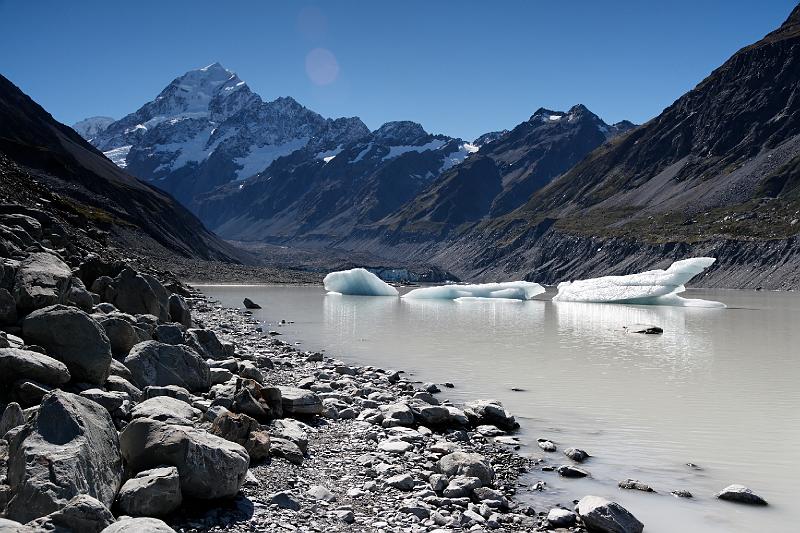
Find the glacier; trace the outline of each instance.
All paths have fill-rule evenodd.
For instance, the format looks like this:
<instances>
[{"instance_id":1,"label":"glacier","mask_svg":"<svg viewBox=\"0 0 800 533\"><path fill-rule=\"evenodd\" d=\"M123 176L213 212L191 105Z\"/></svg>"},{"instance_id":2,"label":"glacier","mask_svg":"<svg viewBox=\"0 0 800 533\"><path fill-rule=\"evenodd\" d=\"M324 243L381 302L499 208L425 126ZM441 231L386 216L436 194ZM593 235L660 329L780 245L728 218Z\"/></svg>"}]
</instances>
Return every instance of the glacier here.
<instances>
[{"instance_id":1,"label":"glacier","mask_svg":"<svg viewBox=\"0 0 800 533\"><path fill-rule=\"evenodd\" d=\"M323 281L325 289L330 293L334 293L348 295L371 296L398 296L399 294L397 290L382 280L376 275L363 268L355 268L349 270L333 272L326 275Z\"/></svg>"},{"instance_id":2,"label":"glacier","mask_svg":"<svg viewBox=\"0 0 800 533\"><path fill-rule=\"evenodd\" d=\"M456 284L414 289L402 297L409 299L436 299L453 300L465 298L490 298L520 300L530 300L537 295L545 292L544 288L537 283L521 281L514 281L510 282L492 283L462 285Z\"/></svg>"},{"instance_id":3,"label":"glacier","mask_svg":"<svg viewBox=\"0 0 800 533\"><path fill-rule=\"evenodd\" d=\"M630 275L601 277L562 283L558 283L558 294L553 298L554 302L624 303L631 304L721 308L727 307L724 303L708 300L683 298L677 295L686 290L684 284L713 264L716 258L708 257L697 257L674 262L667 270L652 270Z\"/></svg>"}]
</instances>

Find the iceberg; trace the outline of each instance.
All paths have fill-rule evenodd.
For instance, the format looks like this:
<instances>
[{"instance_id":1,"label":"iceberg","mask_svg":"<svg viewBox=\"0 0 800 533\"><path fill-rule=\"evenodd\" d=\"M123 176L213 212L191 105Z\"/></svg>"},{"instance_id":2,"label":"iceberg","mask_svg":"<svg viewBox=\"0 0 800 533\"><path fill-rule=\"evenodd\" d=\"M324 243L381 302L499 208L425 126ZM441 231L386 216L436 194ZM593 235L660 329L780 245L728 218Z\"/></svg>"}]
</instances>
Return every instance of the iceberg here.
<instances>
[{"instance_id":1,"label":"iceberg","mask_svg":"<svg viewBox=\"0 0 800 533\"><path fill-rule=\"evenodd\" d=\"M451 300L471 298L487 298L521 300L530 300L537 295L545 292L544 288L537 283L521 281L461 285L455 284L414 289L402 297L408 299L436 299Z\"/></svg>"},{"instance_id":2,"label":"iceberg","mask_svg":"<svg viewBox=\"0 0 800 533\"><path fill-rule=\"evenodd\" d=\"M631 304L723 308L727 306L723 303L709 300L683 298L677 295L686 290L684 284L703 271L715 262L715 258L699 257L674 262L667 270L653 270L631 275L611 276L559 283L557 295L553 298L554 302L624 303Z\"/></svg>"},{"instance_id":3,"label":"iceberg","mask_svg":"<svg viewBox=\"0 0 800 533\"><path fill-rule=\"evenodd\" d=\"M347 295L374 296L398 296L399 294L396 288L389 285L374 274L363 268L355 268L349 270L333 272L326 275L323 281L325 289L331 293L335 293Z\"/></svg>"}]
</instances>

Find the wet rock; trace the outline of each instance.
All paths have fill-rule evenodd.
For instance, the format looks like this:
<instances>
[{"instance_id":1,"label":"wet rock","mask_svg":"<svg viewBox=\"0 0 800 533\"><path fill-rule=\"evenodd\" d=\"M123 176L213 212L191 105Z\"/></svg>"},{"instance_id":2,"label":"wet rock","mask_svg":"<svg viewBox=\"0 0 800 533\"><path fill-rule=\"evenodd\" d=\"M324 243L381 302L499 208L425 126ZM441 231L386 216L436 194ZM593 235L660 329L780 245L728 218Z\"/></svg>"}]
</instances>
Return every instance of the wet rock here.
<instances>
[{"instance_id":1,"label":"wet rock","mask_svg":"<svg viewBox=\"0 0 800 533\"><path fill-rule=\"evenodd\" d=\"M321 414L323 407L321 399L314 393L310 391L298 388L282 386L278 388L281 394L281 402L284 414L289 415L317 415Z\"/></svg>"},{"instance_id":2,"label":"wet rock","mask_svg":"<svg viewBox=\"0 0 800 533\"><path fill-rule=\"evenodd\" d=\"M244 307L251 310L262 309L262 307L258 304L254 302L249 298L244 298L243 303Z\"/></svg>"},{"instance_id":3,"label":"wet rock","mask_svg":"<svg viewBox=\"0 0 800 533\"><path fill-rule=\"evenodd\" d=\"M720 499L728 501L753 505L767 505L767 502L761 497L756 494L750 489L743 485L738 484L734 484L726 487L715 496Z\"/></svg>"},{"instance_id":4,"label":"wet rock","mask_svg":"<svg viewBox=\"0 0 800 533\"><path fill-rule=\"evenodd\" d=\"M632 514L619 504L597 496L585 496L578 502L577 512L586 527L593 531L612 533L642 533L644 526Z\"/></svg>"},{"instance_id":5,"label":"wet rock","mask_svg":"<svg viewBox=\"0 0 800 533\"><path fill-rule=\"evenodd\" d=\"M547 521L550 526L554 528L569 528L576 524L576 514L569 510L561 508L553 508L548 512Z\"/></svg>"},{"instance_id":6,"label":"wet rock","mask_svg":"<svg viewBox=\"0 0 800 533\"><path fill-rule=\"evenodd\" d=\"M663 330L661 327L653 325L639 324L635 324L631 325L622 327L629 333L648 334L662 334Z\"/></svg>"},{"instance_id":7,"label":"wet rock","mask_svg":"<svg viewBox=\"0 0 800 533\"><path fill-rule=\"evenodd\" d=\"M191 328L192 324L191 312L186 302L183 297L177 294L171 294L168 299L168 312L170 321L173 322L178 323L188 328Z\"/></svg>"},{"instance_id":8,"label":"wet rock","mask_svg":"<svg viewBox=\"0 0 800 533\"><path fill-rule=\"evenodd\" d=\"M129 467L136 472L165 465L175 466L179 473L183 496L204 499L234 497L243 483L249 466L249 456L244 447L212 434L202 429L168 424L145 418L140 418L131 421L120 435L120 449Z\"/></svg>"},{"instance_id":9,"label":"wet rock","mask_svg":"<svg viewBox=\"0 0 800 533\"><path fill-rule=\"evenodd\" d=\"M551 441L547 439L537 439L537 443L540 448L544 451L549 452L554 452L557 450L557 446Z\"/></svg>"},{"instance_id":10,"label":"wet rock","mask_svg":"<svg viewBox=\"0 0 800 533\"><path fill-rule=\"evenodd\" d=\"M692 498L693 496L691 492L686 490L675 490L670 492L672 495L678 498Z\"/></svg>"},{"instance_id":11,"label":"wet rock","mask_svg":"<svg viewBox=\"0 0 800 533\"><path fill-rule=\"evenodd\" d=\"M33 419L10 437L9 448L8 482L13 495L6 514L12 519L26 522L62 508L76 495L84 493L96 498L107 507L111 505L122 481L122 463L117 432L107 411L101 406L87 399L58 390L46 395Z\"/></svg>"},{"instance_id":12,"label":"wet rock","mask_svg":"<svg viewBox=\"0 0 800 533\"><path fill-rule=\"evenodd\" d=\"M623 489L633 490L637 490L645 492L656 492L650 486L637 480L632 479L628 478L619 482L618 486Z\"/></svg>"},{"instance_id":13,"label":"wet rock","mask_svg":"<svg viewBox=\"0 0 800 533\"><path fill-rule=\"evenodd\" d=\"M190 348L186 346L176 346L160 343L156 341L146 341L135 346L126 358L124 362L131 372L136 385L141 388L151 385L177 385L192 391L198 390L203 391L210 387L210 376L208 366L203 358Z\"/></svg>"},{"instance_id":14,"label":"wet rock","mask_svg":"<svg viewBox=\"0 0 800 533\"><path fill-rule=\"evenodd\" d=\"M49 356L28 350L13 348L0 348L0 383L7 385L19 380L31 380L54 386L60 386L70 381L70 373L66 365L60 361Z\"/></svg>"},{"instance_id":15,"label":"wet rock","mask_svg":"<svg viewBox=\"0 0 800 533\"><path fill-rule=\"evenodd\" d=\"M501 402L494 400L476 400L478 401L467 402L464 407L464 412L473 425L491 424L507 431L517 429L519 425L511 414L506 411Z\"/></svg>"},{"instance_id":16,"label":"wet rock","mask_svg":"<svg viewBox=\"0 0 800 533\"><path fill-rule=\"evenodd\" d=\"M109 509L96 499L86 494L80 494L71 499L64 507L28 523L27 525L42 531L53 531L59 533L64 532L99 533L105 528L113 523L115 519Z\"/></svg>"},{"instance_id":17,"label":"wet rock","mask_svg":"<svg viewBox=\"0 0 800 533\"><path fill-rule=\"evenodd\" d=\"M590 474L588 472L580 468L575 467L570 465L562 465L557 468L557 472L560 476L570 478L579 478L586 477Z\"/></svg>"},{"instance_id":18,"label":"wet rock","mask_svg":"<svg viewBox=\"0 0 800 533\"><path fill-rule=\"evenodd\" d=\"M155 518L146 517L128 518L123 517L118 521L103 529L101 533L177 533L170 527L163 521Z\"/></svg>"},{"instance_id":19,"label":"wet rock","mask_svg":"<svg viewBox=\"0 0 800 533\"><path fill-rule=\"evenodd\" d=\"M117 505L122 513L133 516L162 516L170 513L180 507L182 500L179 475L177 468L170 466L143 471L137 474L123 485L117 498Z\"/></svg>"},{"instance_id":20,"label":"wet rock","mask_svg":"<svg viewBox=\"0 0 800 533\"><path fill-rule=\"evenodd\" d=\"M564 455L576 462L582 463L583 462L590 457L588 453L582 449L570 447L564 450Z\"/></svg>"},{"instance_id":21,"label":"wet rock","mask_svg":"<svg viewBox=\"0 0 800 533\"><path fill-rule=\"evenodd\" d=\"M473 477L477 477L481 481L483 485L491 485L495 475L494 471L482 455L457 451L444 456L435 463L435 468L438 472L451 477L458 475Z\"/></svg>"},{"instance_id":22,"label":"wet rock","mask_svg":"<svg viewBox=\"0 0 800 533\"><path fill-rule=\"evenodd\" d=\"M131 414L131 418L147 418L171 424L191 426L202 416L202 412L183 401L167 396L158 396L146 400L133 407Z\"/></svg>"},{"instance_id":23,"label":"wet rock","mask_svg":"<svg viewBox=\"0 0 800 533\"><path fill-rule=\"evenodd\" d=\"M102 327L87 314L78 309L61 305L55 305L36 310L26 317L23 322L23 336L27 342L44 347L49 355L63 362L68 368L73 380L97 384L104 384L108 375L112 357L110 343Z\"/></svg>"}]
</instances>

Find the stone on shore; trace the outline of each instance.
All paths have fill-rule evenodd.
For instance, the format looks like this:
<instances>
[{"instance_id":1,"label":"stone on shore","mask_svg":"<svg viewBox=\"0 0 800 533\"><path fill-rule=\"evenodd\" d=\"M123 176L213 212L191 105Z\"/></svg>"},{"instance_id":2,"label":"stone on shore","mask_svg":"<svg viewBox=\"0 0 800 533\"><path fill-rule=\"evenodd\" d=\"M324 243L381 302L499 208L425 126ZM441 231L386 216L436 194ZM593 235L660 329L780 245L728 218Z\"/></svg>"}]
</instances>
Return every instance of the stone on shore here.
<instances>
[{"instance_id":1,"label":"stone on shore","mask_svg":"<svg viewBox=\"0 0 800 533\"><path fill-rule=\"evenodd\" d=\"M78 494L87 494L97 499L106 507L110 507L121 483L123 471L117 432L107 411L97 403L76 395L57 390L46 395L33 420L12 433L9 439L8 483L11 488L12 498L8 505L7 517L22 522L27 522L58 510Z\"/></svg>"},{"instance_id":2,"label":"stone on shore","mask_svg":"<svg viewBox=\"0 0 800 533\"><path fill-rule=\"evenodd\" d=\"M186 346L177 346L160 343L156 341L146 341L136 345L125 359L124 364L130 370L136 385L141 388L153 385L177 385L192 391L205 391L210 387L210 377L208 365L198 353Z\"/></svg>"},{"instance_id":3,"label":"stone on shore","mask_svg":"<svg viewBox=\"0 0 800 533\"><path fill-rule=\"evenodd\" d=\"M386 484L395 488L402 491L409 491L413 490L415 486L415 482L413 478L410 474L405 473L393 476L386 479Z\"/></svg>"},{"instance_id":4,"label":"stone on shore","mask_svg":"<svg viewBox=\"0 0 800 533\"><path fill-rule=\"evenodd\" d=\"M756 494L750 489L743 485L737 484L733 484L726 487L715 496L720 499L740 503L763 506L768 504L764 499Z\"/></svg>"},{"instance_id":5,"label":"stone on shore","mask_svg":"<svg viewBox=\"0 0 800 533\"><path fill-rule=\"evenodd\" d=\"M98 293L104 301L111 303L121 311L135 315L148 314L156 316L160 321L167 322L169 318L167 303L168 297L166 290L154 277L144 274L140 274L130 268L124 268L114 279L104 278L98 278L92 287L92 291Z\"/></svg>"},{"instance_id":6,"label":"stone on shore","mask_svg":"<svg viewBox=\"0 0 800 533\"><path fill-rule=\"evenodd\" d=\"M254 302L249 298L244 298L243 303L244 307L247 309L253 310L262 309L262 307L258 304Z\"/></svg>"},{"instance_id":7,"label":"stone on shore","mask_svg":"<svg viewBox=\"0 0 800 533\"><path fill-rule=\"evenodd\" d=\"M295 511L300 511L300 504L291 491L283 491L271 495L268 501L269 503L277 506L282 509L287 509Z\"/></svg>"},{"instance_id":8,"label":"stone on shore","mask_svg":"<svg viewBox=\"0 0 800 533\"><path fill-rule=\"evenodd\" d=\"M68 382L71 376L67 366L60 361L49 356L28 350L15 348L0 348L0 383L7 385L19 380L30 380L53 386L59 386Z\"/></svg>"},{"instance_id":9,"label":"stone on shore","mask_svg":"<svg viewBox=\"0 0 800 533\"><path fill-rule=\"evenodd\" d=\"M103 384L108 376L112 356L110 343L102 327L86 313L76 308L62 305L56 305L35 310L22 321L23 336L28 343L44 347L49 355L63 362L69 370L73 380L97 384Z\"/></svg>"},{"instance_id":10,"label":"stone on shore","mask_svg":"<svg viewBox=\"0 0 800 533\"><path fill-rule=\"evenodd\" d=\"M569 510L561 508L553 508L548 512L547 521L550 526L554 528L568 528L574 526L576 521L576 514Z\"/></svg>"},{"instance_id":11,"label":"stone on shore","mask_svg":"<svg viewBox=\"0 0 800 533\"><path fill-rule=\"evenodd\" d=\"M507 431L517 429L519 425L511 414L506 411L501 402L497 400L476 400L478 401L467 402L464 407L464 412L474 426L478 425L491 424Z\"/></svg>"},{"instance_id":12,"label":"stone on shore","mask_svg":"<svg viewBox=\"0 0 800 533\"><path fill-rule=\"evenodd\" d=\"M323 407L321 399L313 392L301 388L280 386L281 400L283 411L285 415L318 415L322 413Z\"/></svg>"},{"instance_id":13,"label":"stone on shore","mask_svg":"<svg viewBox=\"0 0 800 533\"><path fill-rule=\"evenodd\" d=\"M191 426L202 416L202 412L189 404L178 399L167 396L158 396L146 400L136 405L131 411L131 418L147 418L171 424Z\"/></svg>"},{"instance_id":14,"label":"stone on shore","mask_svg":"<svg viewBox=\"0 0 800 533\"><path fill-rule=\"evenodd\" d=\"M578 503L577 512L584 524L589 530L607 533L642 533L644 526L630 512L616 502L612 502L601 497L589 495L582 498Z\"/></svg>"},{"instance_id":15,"label":"stone on shore","mask_svg":"<svg viewBox=\"0 0 800 533\"><path fill-rule=\"evenodd\" d=\"M112 524L101 531L101 533L176 533L175 530L168 526L166 523L159 519L147 517L138 517L136 518L123 518Z\"/></svg>"},{"instance_id":16,"label":"stone on shore","mask_svg":"<svg viewBox=\"0 0 800 533\"><path fill-rule=\"evenodd\" d=\"M103 327L104 331L110 342L113 356L119 358L123 358L128 355L132 347L139 342L139 337L133 325L130 320L132 318L125 315L113 314L108 314L97 319L98 323Z\"/></svg>"},{"instance_id":17,"label":"stone on shore","mask_svg":"<svg viewBox=\"0 0 800 533\"><path fill-rule=\"evenodd\" d=\"M0 532L5 533L41 533L32 527L19 523L19 522L0 517Z\"/></svg>"},{"instance_id":18,"label":"stone on shore","mask_svg":"<svg viewBox=\"0 0 800 533\"><path fill-rule=\"evenodd\" d=\"M0 439L10 430L26 423L26 419L23 411L20 405L16 402L12 402L7 405L0 418Z\"/></svg>"},{"instance_id":19,"label":"stone on shore","mask_svg":"<svg viewBox=\"0 0 800 533\"><path fill-rule=\"evenodd\" d=\"M161 516L166 515L177 509L182 504L182 497L178 470L173 465L140 472L126 482L121 488L117 498L117 504L121 512L133 516Z\"/></svg>"},{"instance_id":20,"label":"stone on shore","mask_svg":"<svg viewBox=\"0 0 800 533\"><path fill-rule=\"evenodd\" d=\"M186 344L194 349L197 353L206 358L217 360L226 358L227 357L223 346L221 342L213 331L205 329L199 329L195 328L186 330L185 339Z\"/></svg>"},{"instance_id":21,"label":"stone on shore","mask_svg":"<svg viewBox=\"0 0 800 533\"><path fill-rule=\"evenodd\" d=\"M24 313L45 307L65 302L65 298L72 278L72 273L68 266L60 259L54 255L46 252L37 252L29 255L19 264L14 282L13 294L17 307Z\"/></svg>"},{"instance_id":22,"label":"stone on shore","mask_svg":"<svg viewBox=\"0 0 800 533\"><path fill-rule=\"evenodd\" d=\"M249 465L249 456L245 448L199 428L169 424L145 418L138 418L130 422L120 435L120 449L129 467L136 472L165 465L175 466L179 473L183 496L204 499L226 498L235 496L245 480Z\"/></svg>"},{"instance_id":23,"label":"stone on shore","mask_svg":"<svg viewBox=\"0 0 800 533\"><path fill-rule=\"evenodd\" d=\"M62 508L26 524L40 531L95 533L99 533L105 528L116 520L110 510L96 499L85 494L79 494L73 498Z\"/></svg>"},{"instance_id":24,"label":"stone on shore","mask_svg":"<svg viewBox=\"0 0 800 533\"><path fill-rule=\"evenodd\" d=\"M450 477L459 475L471 477L477 477L483 485L491 485L495 475L494 471L482 455L457 451L444 456L435 463L435 468L438 472Z\"/></svg>"},{"instance_id":25,"label":"stone on shore","mask_svg":"<svg viewBox=\"0 0 800 533\"><path fill-rule=\"evenodd\" d=\"M192 328L192 323L191 312L185 300L179 294L171 294L168 299L168 311L170 322L178 323L188 328Z\"/></svg>"}]
</instances>

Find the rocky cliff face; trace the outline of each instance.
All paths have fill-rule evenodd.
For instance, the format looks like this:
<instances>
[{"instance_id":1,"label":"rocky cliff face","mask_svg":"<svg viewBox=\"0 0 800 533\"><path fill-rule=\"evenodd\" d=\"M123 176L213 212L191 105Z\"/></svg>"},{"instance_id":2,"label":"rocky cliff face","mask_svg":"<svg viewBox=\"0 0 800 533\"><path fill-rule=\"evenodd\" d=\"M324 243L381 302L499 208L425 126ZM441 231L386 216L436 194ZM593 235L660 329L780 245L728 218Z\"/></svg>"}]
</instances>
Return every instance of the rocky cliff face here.
<instances>
[{"instance_id":1,"label":"rocky cliff face","mask_svg":"<svg viewBox=\"0 0 800 533\"><path fill-rule=\"evenodd\" d=\"M265 102L234 73L216 63L200 69L190 71L174 80L152 101L94 134L90 141L116 164L132 174L169 192L188 206L195 196L232 181L244 179L262 171L274 160L306 146L313 148L334 142L345 143L369 134L368 128L357 118L326 119L287 97Z\"/></svg>"}]
</instances>

